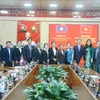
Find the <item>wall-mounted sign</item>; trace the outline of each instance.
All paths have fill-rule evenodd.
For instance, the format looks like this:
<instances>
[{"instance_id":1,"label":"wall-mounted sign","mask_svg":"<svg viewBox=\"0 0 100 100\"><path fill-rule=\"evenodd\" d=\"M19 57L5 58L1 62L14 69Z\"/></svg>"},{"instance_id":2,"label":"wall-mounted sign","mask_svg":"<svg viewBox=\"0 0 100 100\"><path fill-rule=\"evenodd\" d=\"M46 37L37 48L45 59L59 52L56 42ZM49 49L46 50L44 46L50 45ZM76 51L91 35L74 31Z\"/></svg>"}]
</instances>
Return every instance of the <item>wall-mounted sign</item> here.
<instances>
[{"instance_id":1,"label":"wall-mounted sign","mask_svg":"<svg viewBox=\"0 0 100 100\"><path fill-rule=\"evenodd\" d=\"M59 45L62 44L64 45L64 48L66 48L66 45L69 41L72 45L73 46L77 44L77 39L80 38L82 39L82 44L85 45L87 40L87 39L91 39L94 47L96 46L96 42L98 41L98 25L96 24L50 24L49 27L49 37L50 35L49 42L50 46L51 44L52 43L50 42L55 41L58 48L59 48Z\"/></svg>"},{"instance_id":2,"label":"wall-mounted sign","mask_svg":"<svg viewBox=\"0 0 100 100\"><path fill-rule=\"evenodd\" d=\"M0 9L0 16L7 16L22 17L58 17L73 18L91 18L100 17L100 11L99 10L91 11L82 11L68 10L56 10L58 11L52 10L32 10L18 9Z\"/></svg>"}]
</instances>

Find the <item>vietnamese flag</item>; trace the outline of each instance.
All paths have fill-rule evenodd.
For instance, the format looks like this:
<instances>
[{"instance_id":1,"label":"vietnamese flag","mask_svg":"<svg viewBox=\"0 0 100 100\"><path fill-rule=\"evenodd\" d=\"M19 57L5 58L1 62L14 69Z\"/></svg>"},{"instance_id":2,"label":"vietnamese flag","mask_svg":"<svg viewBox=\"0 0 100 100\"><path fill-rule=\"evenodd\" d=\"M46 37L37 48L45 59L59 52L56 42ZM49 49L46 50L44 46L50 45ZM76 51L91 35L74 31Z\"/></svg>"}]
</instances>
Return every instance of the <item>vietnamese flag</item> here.
<instances>
[{"instance_id":1,"label":"vietnamese flag","mask_svg":"<svg viewBox=\"0 0 100 100\"><path fill-rule=\"evenodd\" d=\"M79 63L79 66L82 67L84 66L84 61L83 57L82 57Z\"/></svg>"},{"instance_id":2,"label":"vietnamese flag","mask_svg":"<svg viewBox=\"0 0 100 100\"><path fill-rule=\"evenodd\" d=\"M81 25L80 28L80 32L83 33L92 33L92 26L88 25Z\"/></svg>"}]
</instances>

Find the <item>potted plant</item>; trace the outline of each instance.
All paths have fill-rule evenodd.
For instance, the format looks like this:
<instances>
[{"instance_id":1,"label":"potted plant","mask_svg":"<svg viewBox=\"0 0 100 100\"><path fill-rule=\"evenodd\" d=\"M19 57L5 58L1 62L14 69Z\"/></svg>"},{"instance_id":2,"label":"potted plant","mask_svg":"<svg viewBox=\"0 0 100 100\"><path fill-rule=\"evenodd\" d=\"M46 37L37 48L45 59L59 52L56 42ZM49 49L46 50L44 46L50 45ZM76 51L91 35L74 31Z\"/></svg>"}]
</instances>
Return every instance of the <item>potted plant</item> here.
<instances>
[{"instance_id":1,"label":"potted plant","mask_svg":"<svg viewBox=\"0 0 100 100\"><path fill-rule=\"evenodd\" d=\"M73 93L73 91L66 85L67 84L62 81L59 82L55 80L52 80L52 82L48 83L44 81L40 83L35 84L34 83L33 88L29 87L26 89L24 91L25 94L28 94L28 99L26 100L77 100L77 95Z\"/></svg>"},{"instance_id":2,"label":"potted plant","mask_svg":"<svg viewBox=\"0 0 100 100\"><path fill-rule=\"evenodd\" d=\"M39 69L40 73L39 71L39 75L36 76L36 79L43 81L45 81L49 82L53 80L58 80L59 81L63 79L63 80L67 77L68 73L69 72L65 72L61 67L61 66L56 67L48 66L44 66L44 67Z\"/></svg>"}]
</instances>

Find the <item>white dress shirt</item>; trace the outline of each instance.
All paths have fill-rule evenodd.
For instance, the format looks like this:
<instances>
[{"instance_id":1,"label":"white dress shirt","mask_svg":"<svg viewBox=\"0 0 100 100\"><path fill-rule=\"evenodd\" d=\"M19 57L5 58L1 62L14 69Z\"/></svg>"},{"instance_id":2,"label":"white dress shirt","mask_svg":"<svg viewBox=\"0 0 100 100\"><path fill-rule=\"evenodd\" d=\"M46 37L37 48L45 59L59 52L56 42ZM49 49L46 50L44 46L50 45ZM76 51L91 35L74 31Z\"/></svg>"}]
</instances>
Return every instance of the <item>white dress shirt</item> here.
<instances>
[{"instance_id":1,"label":"white dress shirt","mask_svg":"<svg viewBox=\"0 0 100 100\"><path fill-rule=\"evenodd\" d=\"M64 56L64 51L62 50L61 51L61 52Z\"/></svg>"},{"instance_id":2,"label":"white dress shirt","mask_svg":"<svg viewBox=\"0 0 100 100\"><path fill-rule=\"evenodd\" d=\"M48 49L44 49L46 48L43 49L47 52L47 56L49 54Z\"/></svg>"},{"instance_id":3,"label":"white dress shirt","mask_svg":"<svg viewBox=\"0 0 100 100\"><path fill-rule=\"evenodd\" d=\"M41 51L40 48L37 47L38 50L41 55Z\"/></svg>"},{"instance_id":4,"label":"white dress shirt","mask_svg":"<svg viewBox=\"0 0 100 100\"><path fill-rule=\"evenodd\" d=\"M21 54L22 52L22 48L18 48L20 52Z\"/></svg>"},{"instance_id":5,"label":"white dress shirt","mask_svg":"<svg viewBox=\"0 0 100 100\"><path fill-rule=\"evenodd\" d=\"M56 51L57 53L56 48L52 48L54 53L54 56L56 56Z\"/></svg>"},{"instance_id":6,"label":"white dress shirt","mask_svg":"<svg viewBox=\"0 0 100 100\"><path fill-rule=\"evenodd\" d=\"M81 46L81 45L78 45L78 49L80 52Z\"/></svg>"}]
</instances>

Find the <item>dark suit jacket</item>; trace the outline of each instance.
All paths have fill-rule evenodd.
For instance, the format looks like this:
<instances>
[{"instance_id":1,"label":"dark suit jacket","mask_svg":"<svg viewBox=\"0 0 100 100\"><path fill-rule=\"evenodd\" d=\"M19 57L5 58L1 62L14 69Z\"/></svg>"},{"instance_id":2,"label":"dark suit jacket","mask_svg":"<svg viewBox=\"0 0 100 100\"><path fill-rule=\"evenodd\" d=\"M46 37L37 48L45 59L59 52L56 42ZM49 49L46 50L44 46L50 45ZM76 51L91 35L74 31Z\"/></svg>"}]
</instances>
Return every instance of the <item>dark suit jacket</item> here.
<instances>
[{"instance_id":1,"label":"dark suit jacket","mask_svg":"<svg viewBox=\"0 0 100 100\"><path fill-rule=\"evenodd\" d=\"M48 54L46 50L42 50L42 55L43 61L45 64L49 63L47 61L49 58L49 52Z\"/></svg>"},{"instance_id":2,"label":"dark suit jacket","mask_svg":"<svg viewBox=\"0 0 100 100\"><path fill-rule=\"evenodd\" d=\"M4 60L3 59L3 47L0 43L0 61Z\"/></svg>"},{"instance_id":3,"label":"dark suit jacket","mask_svg":"<svg viewBox=\"0 0 100 100\"><path fill-rule=\"evenodd\" d=\"M65 56L66 55L62 54L61 50L58 50L57 53L57 62L65 62ZM63 52L64 54L64 49Z\"/></svg>"},{"instance_id":4,"label":"dark suit jacket","mask_svg":"<svg viewBox=\"0 0 100 100\"><path fill-rule=\"evenodd\" d=\"M74 46L74 60L76 60L76 63L79 64L80 60L82 57L82 55L85 60L85 47L81 45L80 51L78 50L78 46L76 46L78 45Z\"/></svg>"},{"instance_id":5,"label":"dark suit jacket","mask_svg":"<svg viewBox=\"0 0 100 100\"><path fill-rule=\"evenodd\" d=\"M42 51L40 48L41 54L39 51L37 47L36 46L35 51L34 58L36 62L39 61L38 63L41 64L43 64Z\"/></svg>"},{"instance_id":6,"label":"dark suit jacket","mask_svg":"<svg viewBox=\"0 0 100 100\"><path fill-rule=\"evenodd\" d=\"M4 60L6 64L4 65L8 65L9 61L9 52L7 48L7 47L3 49L3 62ZM14 55L14 51L13 53L14 49L12 48L10 48L11 57L11 61L14 61L15 60Z\"/></svg>"},{"instance_id":7,"label":"dark suit jacket","mask_svg":"<svg viewBox=\"0 0 100 100\"><path fill-rule=\"evenodd\" d=\"M98 48L95 48L94 51L94 58L93 59L95 63L96 59L96 57L95 59L96 53L96 49Z\"/></svg>"},{"instance_id":8,"label":"dark suit jacket","mask_svg":"<svg viewBox=\"0 0 100 100\"><path fill-rule=\"evenodd\" d=\"M100 64L100 47L99 50L97 54L97 59L93 58L95 59L95 63L98 64ZM96 48L95 50L95 55L96 53Z\"/></svg>"},{"instance_id":9,"label":"dark suit jacket","mask_svg":"<svg viewBox=\"0 0 100 100\"><path fill-rule=\"evenodd\" d=\"M49 48L49 63L52 64L57 64L57 61L55 61L52 59L55 58L57 60L57 55L55 56L52 48ZM57 47L56 50L57 52Z\"/></svg>"},{"instance_id":10,"label":"dark suit jacket","mask_svg":"<svg viewBox=\"0 0 100 100\"><path fill-rule=\"evenodd\" d=\"M23 54L25 61L29 61L30 57L29 53L30 51L28 45L24 46L23 50ZM33 61L34 59L34 46L31 46L32 48L31 54L32 58Z\"/></svg>"},{"instance_id":11,"label":"dark suit jacket","mask_svg":"<svg viewBox=\"0 0 100 100\"><path fill-rule=\"evenodd\" d=\"M19 48L14 48L14 53L15 61L18 61L19 62L23 53L23 49L22 47L21 50L22 52L20 52Z\"/></svg>"}]
</instances>

